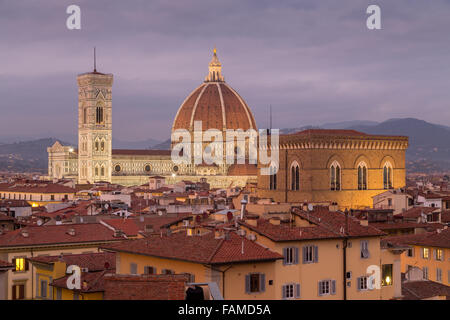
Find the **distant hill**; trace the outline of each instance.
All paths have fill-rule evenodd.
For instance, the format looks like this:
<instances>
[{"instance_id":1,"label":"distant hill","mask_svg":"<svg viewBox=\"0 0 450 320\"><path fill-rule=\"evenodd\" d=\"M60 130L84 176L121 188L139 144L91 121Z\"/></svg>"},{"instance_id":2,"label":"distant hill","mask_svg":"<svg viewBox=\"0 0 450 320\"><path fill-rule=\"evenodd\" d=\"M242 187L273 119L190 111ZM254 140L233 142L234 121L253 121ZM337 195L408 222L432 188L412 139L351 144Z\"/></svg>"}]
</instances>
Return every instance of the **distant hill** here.
<instances>
[{"instance_id":1,"label":"distant hill","mask_svg":"<svg viewBox=\"0 0 450 320\"><path fill-rule=\"evenodd\" d=\"M430 173L440 171L450 171L450 127L430 123L422 120L411 118L403 118L401 119L392 119L379 123L371 121L351 121L330 123L319 126L307 126L296 128L286 128L279 130L283 134L292 133L303 130L313 128L340 129L351 129L371 134L409 136L409 145L406 155L406 167L409 172L419 172ZM58 139L52 138L41 139L14 143L0 144L0 171L11 171L24 172L37 171L46 172L48 165L47 147L51 146ZM160 142L151 138L146 140L134 142L127 142L113 139L113 148L141 149L155 149L166 150L170 149L170 139ZM70 143L61 142L66 146ZM350 123L348 127L343 126Z\"/></svg>"},{"instance_id":2,"label":"distant hill","mask_svg":"<svg viewBox=\"0 0 450 320\"><path fill-rule=\"evenodd\" d=\"M394 118L375 125L363 125L351 126L345 129L352 129L370 134L391 135L401 135L409 137L409 147L406 154L407 158L407 170L412 171L431 172L443 170L450 170L450 128L446 126L438 125L414 118Z\"/></svg>"},{"instance_id":3,"label":"distant hill","mask_svg":"<svg viewBox=\"0 0 450 320\"><path fill-rule=\"evenodd\" d=\"M46 172L48 167L48 161L47 148L53 145L58 140L54 138L46 138L31 141L27 141L5 144L0 145L0 171L27 172ZM67 143L59 141L64 145L70 145Z\"/></svg>"}]
</instances>

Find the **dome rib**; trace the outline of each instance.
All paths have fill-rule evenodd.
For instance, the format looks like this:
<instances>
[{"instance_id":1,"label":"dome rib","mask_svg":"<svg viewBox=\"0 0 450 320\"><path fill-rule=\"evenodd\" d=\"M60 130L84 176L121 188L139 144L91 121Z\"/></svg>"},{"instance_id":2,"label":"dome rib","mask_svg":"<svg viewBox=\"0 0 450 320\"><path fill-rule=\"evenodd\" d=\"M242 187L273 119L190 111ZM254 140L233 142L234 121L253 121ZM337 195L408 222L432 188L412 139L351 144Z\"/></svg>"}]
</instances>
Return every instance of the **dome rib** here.
<instances>
[{"instance_id":1,"label":"dome rib","mask_svg":"<svg viewBox=\"0 0 450 320\"><path fill-rule=\"evenodd\" d=\"M209 84L206 84L201 91L197 98L195 103L191 114L191 118L189 128L191 130L193 130L193 126L194 118L199 101ZM182 106L183 108L183 105ZM202 129L203 131L203 128Z\"/></svg>"},{"instance_id":2,"label":"dome rib","mask_svg":"<svg viewBox=\"0 0 450 320\"><path fill-rule=\"evenodd\" d=\"M219 83L216 83L218 90L220 98L221 105L222 111L223 128L222 128L223 130L226 129L226 117L225 106L222 91Z\"/></svg>"}]
</instances>

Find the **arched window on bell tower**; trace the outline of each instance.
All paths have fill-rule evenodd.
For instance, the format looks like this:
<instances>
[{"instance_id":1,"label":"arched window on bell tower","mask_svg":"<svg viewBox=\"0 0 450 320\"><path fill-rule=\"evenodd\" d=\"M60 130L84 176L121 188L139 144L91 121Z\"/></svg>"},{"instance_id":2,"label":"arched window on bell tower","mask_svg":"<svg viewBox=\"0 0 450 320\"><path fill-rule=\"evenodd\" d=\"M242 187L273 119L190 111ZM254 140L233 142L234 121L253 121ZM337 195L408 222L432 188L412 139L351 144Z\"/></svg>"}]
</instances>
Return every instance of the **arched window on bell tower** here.
<instances>
[{"instance_id":1,"label":"arched window on bell tower","mask_svg":"<svg viewBox=\"0 0 450 320\"><path fill-rule=\"evenodd\" d=\"M340 164L336 161L335 161L331 164L330 169L330 189L334 191L335 190L341 190L341 169Z\"/></svg>"},{"instance_id":2,"label":"arched window on bell tower","mask_svg":"<svg viewBox=\"0 0 450 320\"><path fill-rule=\"evenodd\" d=\"M96 109L96 124L103 124L104 122L104 108L102 103L98 103Z\"/></svg>"},{"instance_id":3,"label":"arched window on bell tower","mask_svg":"<svg viewBox=\"0 0 450 320\"><path fill-rule=\"evenodd\" d=\"M383 188L386 189L392 189L393 184L392 183L392 166L390 162L386 162L384 165L383 170Z\"/></svg>"}]
</instances>

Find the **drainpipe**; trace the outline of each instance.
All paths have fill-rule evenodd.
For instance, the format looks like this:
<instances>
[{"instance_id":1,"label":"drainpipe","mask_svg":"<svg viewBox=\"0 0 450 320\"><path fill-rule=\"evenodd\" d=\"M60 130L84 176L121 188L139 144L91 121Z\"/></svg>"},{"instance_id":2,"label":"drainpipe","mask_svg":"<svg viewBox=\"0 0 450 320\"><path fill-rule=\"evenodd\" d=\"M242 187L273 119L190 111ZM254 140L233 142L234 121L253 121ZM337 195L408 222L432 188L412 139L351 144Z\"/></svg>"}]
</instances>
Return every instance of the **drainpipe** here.
<instances>
[{"instance_id":1,"label":"drainpipe","mask_svg":"<svg viewBox=\"0 0 450 320\"><path fill-rule=\"evenodd\" d=\"M288 171L291 171L289 170L288 169L288 159L287 161L288 155L288 149L285 149L285 201L283 202L287 203L288 201Z\"/></svg>"},{"instance_id":2,"label":"drainpipe","mask_svg":"<svg viewBox=\"0 0 450 320\"><path fill-rule=\"evenodd\" d=\"M343 300L347 300L347 286L346 282L347 282L346 276L347 270L346 272L347 266L346 258L347 254L346 251L348 243L348 210L346 209L344 213L345 215L344 240L343 238L343 291L344 297L343 295Z\"/></svg>"},{"instance_id":3,"label":"drainpipe","mask_svg":"<svg viewBox=\"0 0 450 320\"><path fill-rule=\"evenodd\" d=\"M218 271L222 273L222 296L225 301L225 272L232 268L234 266L230 265L229 267L222 271L223 270L212 268L214 267L210 266L211 270Z\"/></svg>"}]
</instances>

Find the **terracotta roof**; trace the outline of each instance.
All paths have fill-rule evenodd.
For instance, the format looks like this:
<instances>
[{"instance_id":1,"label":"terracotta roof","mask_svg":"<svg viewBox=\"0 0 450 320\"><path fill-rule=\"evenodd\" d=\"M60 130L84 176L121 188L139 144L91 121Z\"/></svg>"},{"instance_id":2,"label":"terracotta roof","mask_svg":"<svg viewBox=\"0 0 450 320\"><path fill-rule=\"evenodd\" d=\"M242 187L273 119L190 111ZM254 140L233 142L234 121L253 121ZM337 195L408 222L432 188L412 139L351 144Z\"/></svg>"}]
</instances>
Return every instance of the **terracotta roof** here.
<instances>
[{"instance_id":1,"label":"terracotta roof","mask_svg":"<svg viewBox=\"0 0 450 320\"><path fill-rule=\"evenodd\" d=\"M417 218L421 217L421 213L423 212L425 214L431 213L434 211L439 210L439 208L431 207L414 207L400 214L398 214L406 218Z\"/></svg>"},{"instance_id":2,"label":"terracotta roof","mask_svg":"<svg viewBox=\"0 0 450 320\"><path fill-rule=\"evenodd\" d=\"M388 237L385 239L392 243L396 244L407 245L426 246L444 248L450 248L450 228L445 229L441 229L431 232L420 234L415 234L399 236Z\"/></svg>"},{"instance_id":3,"label":"terracotta roof","mask_svg":"<svg viewBox=\"0 0 450 320\"><path fill-rule=\"evenodd\" d=\"M250 109L241 97L225 82L219 83L205 83L201 85L190 94L180 107L174 119L172 130L181 129L194 130L193 125L194 121L202 121L202 130L215 129L221 130L226 129L239 129L246 130L250 128L256 129L256 123Z\"/></svg>"},{"instance_id":4,"label":"terracotta roof","mask_svg":"<svg viewBox=\"0 0 450 320\"><path fill-rule=\"evenodd\" d=\"M422 223L403 221L396 221L394 222L374 222L369 223L369 225L378 229L387 231L388 230L405 229L409 229L422 228L428 231L432 231L442 227L445 225L438 223Z\"/></svg>"},{"instance_id":5,"label":"terracotta roof","mask_svg":"<svg viewBox=\"0 0 450 320\"><path fill-rule=\"evenodd\" d=\"M93 242L103 242L117 240L119 239L113 236L114 232L106 227L99 223L92 223L88 224L79 224L39 226L30 226L5 233L5 234L0 235L0 248L20 246L34 246L54 244L86 243ZM75 235L70 235L69 232L72 228L75 232ZM24 232L26 233L24 237Z\"/></svg>"},{"instance_id":6,"label":"terracotta roof","mask_svg":"<svg viewBox=\"0 0 450 320\"><path fill-rule=\"evenodd\" d=\"M450 300L450 286L445 285L441 283L436 282L427 280L422 280L418 281L404 281L402 284L402 290L403 300L415 300L426 299L438 296L446 296L446 300Z\"/></svg>"},{"instance_id":7,"label":"terracotta roof","mask_svg":"<svg viewBox=\"0 0 450 320\"><path fill-rule=\"evenodd\" d=\"M146 150L124 149L113 149L112 151L112 155L132 155L141 156L154 155L159 156L157 155L164 156L170 156L171 154L171 150L150 150L144 149Z\"/></svg>"},{"instance_id":8,"label":"terracotta roof","mask_svg":"<svg viewBox=\"0 0 450 320\"><path fill-rule=\"evenodd\" d=\"M0 221L15 221L15 218L7 215L3 213L0 213Z\"/></svg>"},{"instance_id":9,"label":"terracotta roof","mask_svg":"<svg viewBox=\"0 0 450 320\"><path fill-rule=\"evenodd\" d=\"M103 219L102 221L116 230L119 230L123 232L128 236L137 236L139 232L145 232L145 226L150 224L155 232L159 232L160 229L164 229L171 225L175 224L185 219L190 218L190 214L186 213L182 214L178 214L175 216L169 217L165 216L143 217L145 221L141 221L140 217L133 218L119 219Z\"/></svg>"},{"instance_id":10,"label":"terracotta roof","mask_svg":"<svg viewBox=\"0 0 450 320\"><path fill-rule=\"evenodd\" d=\"M115 270L101 270L103 271L87 272L82 272L80 280L81 280L81 288L80 292L87 293L100 292L104 292L104 277L108 274L115 273ZM53 280L50 285L56 287L67 288L67 280L70 275L67 275L63 277Z\"/></svg>"},{"instance_id":11,"label":"terracotta roof","mask_svg":"<svg viewBox=\"0 0 450 320\"><path fill-rule=\"evenodd\" d=\"M89 272L108 270L115 269L116 261L115 257L115 253L107 252L102 252L98 253L71 254L67 254L58 256L40 256L27 259L32 262L37 262L47 264L52 264L58 261L66 262L66 265L76 265L82 268L88 268Z\"/></svg>"},{"instance_id":12,"label":"terracotta roof","mask_svg":"<svg viewBox=\"0 0 450 320\"><path fill-rule=\"evenodd\" d=\"M63 185L51 183L44 183L37 181L36 182L18 183L6 183L0 184L0 192L14 192L35 193L76 193L76 190L72 188Z\"/></svg>"},{"instance_id":13,"label":"terracotta roof","mask_svg":"<svg viewBox=\"0 0 450 320\"><path fill-rule=\"evenodd\" d=\"M128 275L108 274L104 276L104 300L185 300L186 283L188 279L187 275Z\"/></svg>"},{"instance_id":14,"label":"terracotta roof","mask_svg":"<svg viewBox=\"0 0 450 320\"><path fill-rule=\"evenodd\" d=\"M16 207L31 207L31 205L27 202L29 201L23 200L5 199L4 200L0 200L0 207L11 207L9 208Z\"/></svg>"},{"instance_id":15,"label":"terracotta roof","mask_svg":"<svg viewBox=\"0 0 450 320\"><path fill-rule=\"evenodd\" d=\"M203 235L197 235L189 236L184 232L178 232L170 235L154 235L142 240L131 240L120 243L102 246L102 249L123 252L180 260L189 261L206 264L220 264L236 262L267 261L281 259L281 255L261 246L258 244L236 234L231 231L229 239L216 239L213 231ZM244 253L242 253L242 242L244 249Z\"/></svg>"},{"instance_id":16,"label":"terracotta roof","mask_svg":"<svg viewBox=\"0 0 450 320\"><path fill-rule=\"evenodd\" d=\"M5 269L9 269L14 268L14 265L13 264L3 260L0 260L0 270Z\"/></svg>"},{"instance_id":17,"label":"terracotta roof","mask_svg":"<svg viewBox=\"0 0 450 320\"><path fill-rule=\"evenodd\" d=\"M450 210L446 210L448 211L442 211L441 214L441 222L444 223L450 223Z\"/></svg>"}]
</instances>

